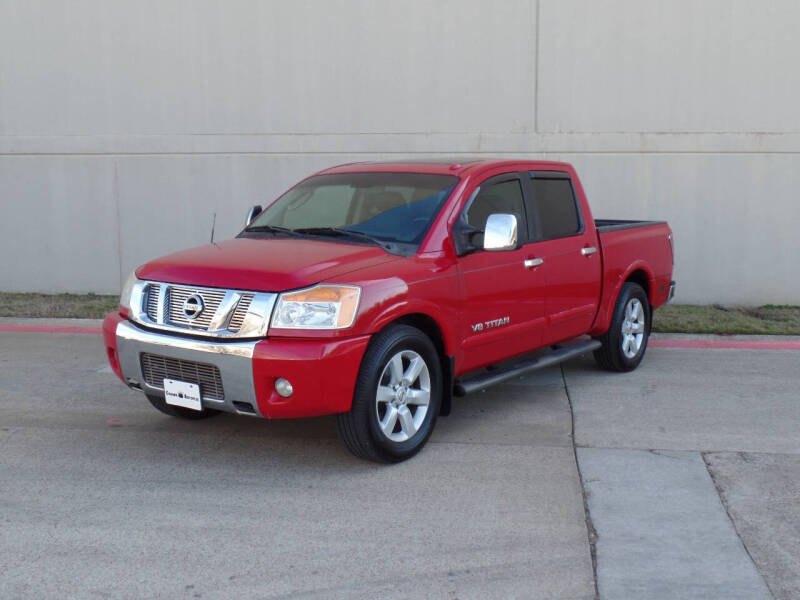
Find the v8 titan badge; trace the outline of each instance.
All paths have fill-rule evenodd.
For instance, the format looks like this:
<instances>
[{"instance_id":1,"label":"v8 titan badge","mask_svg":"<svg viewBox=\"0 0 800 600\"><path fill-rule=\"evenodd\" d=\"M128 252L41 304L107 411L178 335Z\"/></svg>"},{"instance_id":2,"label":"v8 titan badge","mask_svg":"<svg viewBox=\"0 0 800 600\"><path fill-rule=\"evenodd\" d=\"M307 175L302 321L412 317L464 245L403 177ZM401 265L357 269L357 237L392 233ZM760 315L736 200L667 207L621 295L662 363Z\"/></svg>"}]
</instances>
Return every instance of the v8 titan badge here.
<instances>
[{"instance_id":1,"label":"v8 titan badge","mask_svg":"<svg viewBox=\"0 0 800 600\"><path fill-rule=\"evenodd\" d=\"M510 323L510 318L507 316L500 318L491 320L480 323L473 324L471 327L473 332L480 332L489 329L506 325Z\"/></svg>"}]
</instances>

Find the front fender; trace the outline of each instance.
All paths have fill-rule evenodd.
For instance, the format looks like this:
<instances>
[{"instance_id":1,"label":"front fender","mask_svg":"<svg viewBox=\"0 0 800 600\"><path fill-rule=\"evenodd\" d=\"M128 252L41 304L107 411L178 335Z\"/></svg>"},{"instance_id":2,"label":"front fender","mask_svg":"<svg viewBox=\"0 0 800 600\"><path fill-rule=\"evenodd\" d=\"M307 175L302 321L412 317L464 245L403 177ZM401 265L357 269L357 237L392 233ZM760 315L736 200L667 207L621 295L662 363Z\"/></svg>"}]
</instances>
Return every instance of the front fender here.
<instances>
[{"instance_id":1,"label":"front fender","mask_svg":"<svg viewBox=\"0 0 800 600\"><path fill-rule=\"evenodd\" d=\"M369 334L375 334L391 323L405 317L416 315L422 315L433 320L441 333L444 347L446 354L453 356L458 348L456 333L455 313L444 310L441 305L430 301L405 297L393 299L392 303L371 321L368 327Z\"/></svg>"}]
</instances>

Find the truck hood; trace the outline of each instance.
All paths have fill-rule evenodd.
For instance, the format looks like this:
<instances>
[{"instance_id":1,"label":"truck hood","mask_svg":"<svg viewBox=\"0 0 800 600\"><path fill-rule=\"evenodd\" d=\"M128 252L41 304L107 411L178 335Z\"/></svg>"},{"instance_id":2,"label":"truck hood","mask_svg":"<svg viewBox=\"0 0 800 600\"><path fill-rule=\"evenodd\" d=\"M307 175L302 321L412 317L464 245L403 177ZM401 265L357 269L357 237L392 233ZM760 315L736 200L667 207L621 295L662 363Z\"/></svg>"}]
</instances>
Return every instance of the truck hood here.
<instances>
[{"instance_id":1,"label":"truck hood","mask_svg":"<svg viewBox=\"0 0 800 600\"><path fill-rule=\"evenodd\" d=\"M335 282L346 273L400 259L380 248L356 244L331 242L316 239L272 238L260 239L239 238L198 247L165 256L145 264L136 271L138 277L142 279L198 286L277 292L306 287L321 282Z\"/></svg>"}]
</instances>

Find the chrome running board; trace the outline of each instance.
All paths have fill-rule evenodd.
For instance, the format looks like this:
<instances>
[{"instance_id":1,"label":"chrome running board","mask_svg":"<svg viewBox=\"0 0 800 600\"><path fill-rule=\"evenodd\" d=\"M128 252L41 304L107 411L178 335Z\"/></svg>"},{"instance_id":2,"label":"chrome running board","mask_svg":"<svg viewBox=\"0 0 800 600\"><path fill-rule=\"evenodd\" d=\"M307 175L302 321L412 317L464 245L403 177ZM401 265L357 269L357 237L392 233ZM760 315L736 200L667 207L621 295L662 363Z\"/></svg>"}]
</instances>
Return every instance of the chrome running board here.
<instances>
[{"instance_id":1,"label":"chrome running board","mask_svg":"<svg viewBox=\"0 0 800 600\"><path fill-rule=\"evenodd\" d=\"M548 354L504 368L500 368L464 381L456 380L454 386L454 395L460 397L483 388L503 382L529 372L545 368L600 348L602 344L597 340L588 340L566 346L558 347Z\"/></svg>"}]
</instances>

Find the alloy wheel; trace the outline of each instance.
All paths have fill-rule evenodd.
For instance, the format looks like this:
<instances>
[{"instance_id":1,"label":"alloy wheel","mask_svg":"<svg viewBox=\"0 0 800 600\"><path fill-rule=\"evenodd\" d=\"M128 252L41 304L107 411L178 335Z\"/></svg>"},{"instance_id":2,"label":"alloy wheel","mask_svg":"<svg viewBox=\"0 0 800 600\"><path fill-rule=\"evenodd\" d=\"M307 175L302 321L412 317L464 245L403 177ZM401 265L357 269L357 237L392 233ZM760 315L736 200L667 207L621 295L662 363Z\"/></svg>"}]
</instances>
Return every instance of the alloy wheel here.
<instances>
[{"instance_id":1,"label":"alloy wheel","mask_svg":"<svg viewBox=\"0 0 800 600\"><path fill-rule=\"evenodd\" d=\"M409 440L418 432L426 417L431 395L431 380L429 368L420 354L411 350L402 350L391 357L385 366L378 381L375 406L380 430L389 439L394 442L403 442Z\"/></svg>"}]
</instances>

